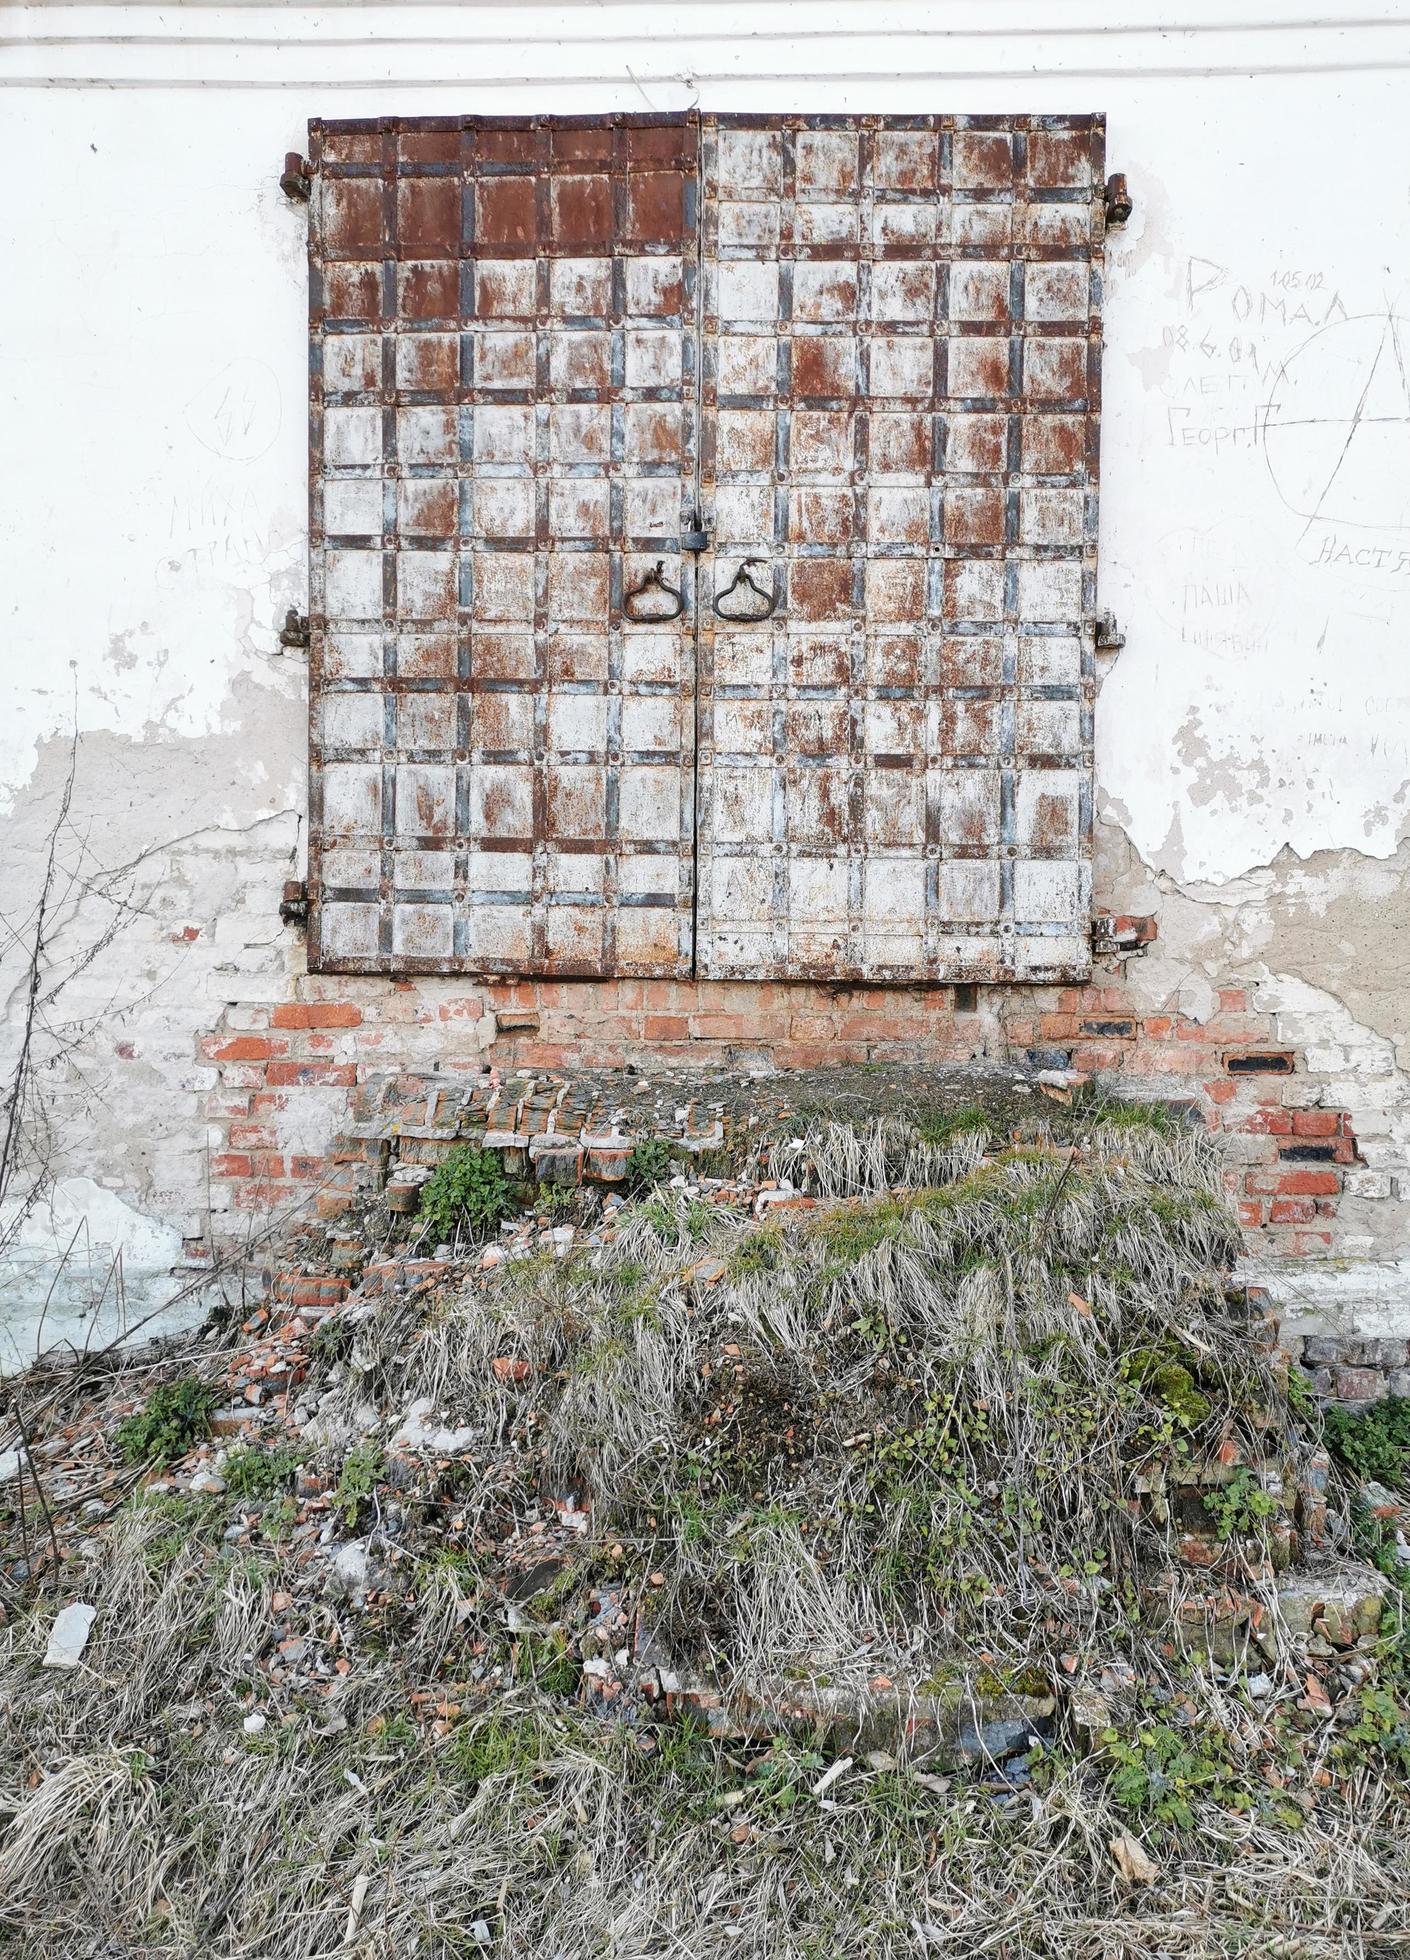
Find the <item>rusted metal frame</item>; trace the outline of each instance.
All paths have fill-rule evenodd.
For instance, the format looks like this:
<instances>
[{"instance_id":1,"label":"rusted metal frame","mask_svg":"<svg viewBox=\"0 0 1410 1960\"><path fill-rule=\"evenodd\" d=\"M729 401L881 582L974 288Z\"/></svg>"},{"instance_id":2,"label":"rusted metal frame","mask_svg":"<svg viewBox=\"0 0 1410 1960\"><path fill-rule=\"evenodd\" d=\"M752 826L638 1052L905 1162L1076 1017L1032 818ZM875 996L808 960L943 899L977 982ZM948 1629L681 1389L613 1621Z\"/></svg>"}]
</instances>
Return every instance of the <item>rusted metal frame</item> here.
<instances>
[{"instance_id":1,"label":"rusted metal frame","mask_svg":"<svg viewBox=\"0 0 1410 1960\"><path fill-rule=\"evenodd\" d=\"M423 123L379 122L361 126L368 135L380 138L378 171L383 199L383 234L390 262L398 253L394 205L387 201L395 198L395 183L407 174L393 155L387 153L387 144L430 130L460 133L462 154L459 160L459 168L464 187L467 221L463 226L458 249L460 258L468 261L476 243L473 233L473 170L468 168L471 133L481 128L502 132L510 126L499 119L461 119L429 119ZM384 936L374 956L357 959L333 959L322 945L316 927L310 943L313 963L341 970L393 970L412 971L463 970L495 970L496 963L480 957L469 943L458 943L449 958L431 959L390 946ZM382 876L379 882L378 901L384 920L392 899L389 859L394 839L390 812L394 809L397 787L391 777L392 764L385 764L382 787L383 813L381 842L383 846ZM316 720L311 730L311 749L316 839L312 845L311 868L316 896L322 894L321 851L325 829L321 791L322 757ZM314 491L315 505L311 510L315 560L320 574L322 570L320 510L317 505L321 492L324 473L321 424L318 420L318 411L321 407L321 395L316 382L311 390L314 421L311 450L314 460ZM402 678L395 672L395 655L390 642L397 629L392 624L385 637L387 653L382 682L385 698L386 723L383 731L385 744L390 748L396 739L392 718L396 710L395 696L403 690ZM388 402L393 405L402 398L396 391L395 359L396 321L394 304L382 307L383 355L386 365L382 377ZM458 746L461 756L467 752L465 719L474 685L467 656L468 642L462 633L460 640L458 706L461 717ZM384 525L383 546L384 575L392 581L390 586L384 586L383 599L384 622L395 619L393 608L395 597L395 562L400 538L393 525L389 530ZM512 126L527 132L537 132L535 139L541 150L534 160L542 167L544 160L541 152L545 129L562 129L569 126L596 130L602 126L602 119L594 118L557 119L547 125L539 119L524 118ZM536 374L536 387L533 394L538 443L540 447L549 411L543 402L545 375L543 365L547 358L546 335L536 329L536 341L540 358ZM613 970L617 963L609 946L595 962L550 962L539 948L544 970L567 971L575 969L596 972ZM539 481L539 503L536 515L534 547L544 542L548 524L545 486L542 481L544 457L537 446L533 468ZM615 172L617 199L613 241L619 300L620 296L620 251L625 232L621 199L624 190L623 173L620 168ZM621 484L615 482L612 494L617 506L610 545L616 550L616 599L620 598L621 566L621 550L616 548L625 544L620 527ZM619 152L622 147L621 126L625 123L646 128L684 124L687 119L682 117L613 118L614 126L620 131L615 143ZM464 922L470 895L464 884L462 869L451 897L457 917L457 934ZM538 764L544 760L542 720L545 690L543 683L546 677L539 661L536 712L540 718L535 760ZM678 869L677 874L678 883L683 874L688 880L689 864L689 838L679 838L674 846L663 847L673 850ZM461 768L455 828L458 838L464 840L467 828L467 815L463 805L466 771ZM535 614L536 644L542 649L546 621L539 612L543 602L542 575L540 571ZM446 324L458 333L471 308L464 296L459 296L454 319L428 324ZM548 826L547 804L541 800L536 807L538 820L533 827L538 836L544 836ZM318 609L319 653L321 657L326 621L320 588ZM540 167L536 174L536 194L541 200L548 195L545 171ZM311 262L319 256L319 234L316 218L310 240ZM384 430L384 458L396 441L395 424L393 420L390 429ZM391 284L395 274L395 263L388 262L386 299L390 302L394 299ZM315 716L327 690L325 683L314 688ZM678 946L674 970L682 970L689 948ZM316 658L313 664L317 683L324 683L321 658ZM551 237L550 230L541 222L538 228L541 242ZM545 276L544 254L539 254L537 261L540 280ZM614 419L618 425L619 447L621 412L619 403ZM515 970L523 970L527 963L516 959L513 963ZM385 418L393 418L395 411L390 405L384 412ZM682 319L678 324L687 341L686 322ZM457 390L457 401L467 400L466 392ZM424 330L429 321L422 317L416 325ZM536 773L541 791L543 771L539 768ZM546 898L548 893L529 893L530 897ZM679 670L673 691L679 696ZM613 309L617 312L619 335L621 310L620 305ZM648 242L639 248L643 253L652 250ZM341 135L349 133L347 125L339 126ZM463 602L471 596L463 591L459 596ZM311 270L317 279L317 264L311 264ZM391 331L386 331L389 314L391 318ZM592 840L586 840L586 848L592 849ZM541 933L542 918L535 921ZM458 546L463 540L458 536L453 542ZM423 838L412 841L441 841ZM615 626L613 632L619 635L621 629ZM622 160L620 153L616 159L619 166ZM539 310L542 318L545 312L541 305ZM461 477L465 474L462 458ZM597 840L605 845L608 839ZM681 429L683 440L687 432Z\"/></svg>"}]
</instances>

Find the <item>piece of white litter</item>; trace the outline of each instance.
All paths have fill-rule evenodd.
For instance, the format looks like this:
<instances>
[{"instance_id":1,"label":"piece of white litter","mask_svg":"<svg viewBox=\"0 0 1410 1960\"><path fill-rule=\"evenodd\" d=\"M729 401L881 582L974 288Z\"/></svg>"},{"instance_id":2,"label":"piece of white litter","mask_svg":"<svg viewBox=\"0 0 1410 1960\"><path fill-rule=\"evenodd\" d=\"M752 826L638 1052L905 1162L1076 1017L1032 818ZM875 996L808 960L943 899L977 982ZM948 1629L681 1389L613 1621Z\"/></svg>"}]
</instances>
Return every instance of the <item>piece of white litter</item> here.
<instances>
[{"instance_id":1,"label":"piece of white litter","mask_svg":"<svg viewBox=\"0 0 1410 1960\"><path fill-rule=\"evenodd\" d=\"M84 1603L70 1603L59 1612L51 1629L43 1663L45 1667L72 1669L80 1664L97 1612L96 1606Z\"/></svg>"},{"instance_id":2,"label":"piece of white litter","mask_svg":"<svg viewBox=\"0 0 1410 1960\"><path fill-rule=\"evenodd\" d=\"M853 1758L847 1757L836 1761L826 1769L812 1787L812 1793L815 1797L820 1796L852 1766Z\"/></svg>"},{"instance_id":3,"label":"piece of white litter","mask_svg":"<svg viewBox=\"0 0 1410 1960\"><path fill-rule=\"evenodd\" d=\"M372 1873L361 1873L356 1878L353 1884L343 1942L344 1946L351 1946L356 1942L365 1898L371 1883Z\"/></svg>"},{"instance_id":4,"label":"piece of white litter","mask_svg":"<svg viewBox=\"0 0 1410 1960\"><path fill-rule=\"evenodd\" d=\"M249 1735L254 1735L263 1731L267 1724L267 1719L262 1713L254 1712L244 1717L242 1725L244 1732Z\"/></svg>"}]
</instances>

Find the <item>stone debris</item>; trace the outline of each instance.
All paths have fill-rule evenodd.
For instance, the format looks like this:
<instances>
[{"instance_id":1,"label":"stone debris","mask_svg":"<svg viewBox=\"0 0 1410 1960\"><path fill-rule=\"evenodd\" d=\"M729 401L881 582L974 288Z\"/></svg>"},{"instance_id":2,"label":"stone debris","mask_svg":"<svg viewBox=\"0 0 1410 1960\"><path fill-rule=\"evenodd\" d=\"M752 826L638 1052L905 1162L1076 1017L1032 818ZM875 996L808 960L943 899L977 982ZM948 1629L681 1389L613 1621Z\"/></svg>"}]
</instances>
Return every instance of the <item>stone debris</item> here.
<instances>
[{"instance_id":1,"label":"stone debris","mask_svg":"<svg viewBox=\"0 0 1410 1960\"><path fill-rule=\"evenodd\" d=\"M73 1669L80 1665L96 1618L96 1606L76 1601L64 1607L57 1615L51 1629L42 1665L48 1668Z\"/></svg>"},{"instance_id":2,"label":"stone debris","mask_svg":"<svg viewBox=\"0 0 1410 1960\"><path fill-rule=\"evenodd\" d=\"M493 1481L493 1442L427 1394L390 1410L355 1395L360 1330L406 1301L503 1284L503 1267L544 1254L562 1259L612 1244L628 1205L650 1200L625 1187L635 1113L592 1106L574 1113L583 1140L572 1183L537 1190L491 1241L425 1250L395 1193L415 1202L434 1165L401 1159L362 1207L298 1229L264 1301L247 1315L227 1352L209 1439L147 1486L153 1494L221 1503L226 1546L252 1545L277 1521L291 1554L289 1589L272 1595L273 1635L246 1663L274 1710L313 1700L330 1723L359 1662L338 1621L378 1615L414 1590L426 1561L474 1529L460 1514L434 1543L418 1538L418 1503L455 1475L456 1459L481 1449ZM1071 1654L1048 1693L981 1693L970 1681L939 1694L864 1655L850 1684L781 1683L773 1706L746 1705L680 1666L652 1625L650 1579L637 1598L604 1580L563 1610L542 1605L593 1529L591 1507L582 1491L544 1491L526 1508L504 1468L506 1527L495 1546L509 1632L524 1640L558 1639L577 1668L584 1705L616 1720L691 1710L712 1733L768 1737L782 1715L849 1733L906 1731L910 1754L943 1766L967 1763L1017 1786L1028 1754L1063 1722L1091 1744L1129 1712L1137 1686L1125 1664ZM1370 1669L1387 1585L1378 1573L1331 1559L1326 1550L1326 1458L1300 1481L1281 1462L1243 1464L1236 1449L1224 1460L1145 1476L1136 1501L1171 1528L1181 1587L1169 1604L1174 1637L1235 1677L1243 1665L1249 1697L1268 1705L1289 1691L1268 1660L1274 1614L1329 1709L1356 1687L1358 1666ZM765 1131L733 1111L685 1098L670 1105L673 1142L694 1142L667 1180L672 1197L738 1221L784 1222L817 1206L788 1155L789 1178L769 1174ZM1202 1499L1247 1469L1276 1509L1267 1570L1230 1584ZM44 1460L79 1493L86 1525L130 1489L137 1473L84 1465L85 1452L133 1403L69 1424ZM522 1093L503 1126L479 1136L542 1170L566 1107L557 1089L538 1104ZM472 1650L457 1682L438 1686L419 1714L440 1724L495 1686L499 1664ZM360 1446L378 1454L376 1503L359 1508L341 1497L326 1454ZM463 1122L474 1097L396 1131L396 1148L480 1140ZM45 1665L76 1667L93 1621L93 1607L72 1605L55 1621ZM291 1467L280 1492L244 1495L232 1464L253 1449L284 1457ZM533 1375L534 1363L508 1339L487 1365L507 1400ZM682 1251L682 1278L699 1290L717 1285L729 1268L718 1253ZM1371 1511L1400 1528L1403 1508L1393 1493L1370 1487ZM789 1115L778 1083L754 1084L755 1108ZM744 1130L749 1146L728 1161L711 1154ZM1112 1851L1129 1883L1149 1883L1132 1853L1130 1871ZM0 1479L18 1472L19 1451L0 1457ZM260 1734L266 1715L246 1715L245 1734ZM1043 1081L1038 1086L1074 1093L1081 1083ZM1291 1570L1293 1548L1314 1562Z\"/></svg>"}]
</instances>

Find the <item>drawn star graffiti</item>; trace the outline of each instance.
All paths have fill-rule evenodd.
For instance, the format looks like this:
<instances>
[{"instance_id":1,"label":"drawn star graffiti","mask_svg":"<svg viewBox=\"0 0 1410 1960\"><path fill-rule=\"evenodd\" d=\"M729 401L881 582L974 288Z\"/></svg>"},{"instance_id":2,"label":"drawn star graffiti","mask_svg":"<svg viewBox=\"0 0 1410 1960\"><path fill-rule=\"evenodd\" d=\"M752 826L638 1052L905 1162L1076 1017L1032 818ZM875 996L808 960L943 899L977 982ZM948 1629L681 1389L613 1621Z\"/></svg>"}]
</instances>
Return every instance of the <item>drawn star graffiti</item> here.
<instances>
[{"instance_id":1,"label":"drawn star graffiti","mask_svg":"<svg viewBox=\"0 0 1410 1960\"><path fill-rule=\"evenodd\" d=\"M1288 510L1305 519L1301 538L1318 522L1346 529L1393 531L1410 529L1410 321L1389 309L1382 313L1353 316L1321 328L1290 355L1279 370L1261 415L1264 454L1273 485Z\"/></svg>"}]
</instances>

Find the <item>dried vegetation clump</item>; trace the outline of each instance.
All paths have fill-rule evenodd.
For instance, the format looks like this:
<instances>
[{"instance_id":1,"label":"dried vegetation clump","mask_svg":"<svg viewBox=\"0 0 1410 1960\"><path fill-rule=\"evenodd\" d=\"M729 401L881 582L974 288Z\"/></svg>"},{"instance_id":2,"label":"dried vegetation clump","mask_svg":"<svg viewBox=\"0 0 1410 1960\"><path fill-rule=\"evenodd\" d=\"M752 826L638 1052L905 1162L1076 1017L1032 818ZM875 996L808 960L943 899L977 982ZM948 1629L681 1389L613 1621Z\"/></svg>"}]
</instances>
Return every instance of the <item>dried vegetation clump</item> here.
<instances>
[{"instance_id":1,"label":"dried vegetation clump","mask_svg":"<svg viewBox=\"0 0 1410 1960\"><path fill-rule=\"evenodd\" d=\"M28 1577L8 1587L0 1650L0 1934L31 1955L498 1955L882 1960L892 1955L1371 1955L1407 1938L1404 1780L1410 1764L1399 1612L1343 1625L1315 1595L1327 1530L1312 1410L1228 1277L1239 1246L1206 1145L1163 1118L1102 1113L1064 1142L996 1136L974 1111L935 1122L822 1123L773 1144L760 1204L711 1202L679 1175L624 1210L608 1243L476 1268L416 1297L353 1301L308 1331L308 1377L280 1422L136 1487L114 1515L48 1558L35 1505L5 1528ZM82 1665L62 1674L39 1666L55 1604L80 1595L98 1608ZM1286 1610L1288 1572L1314 1561L1307 1625Z\"/></svg>"}]
</instances>

